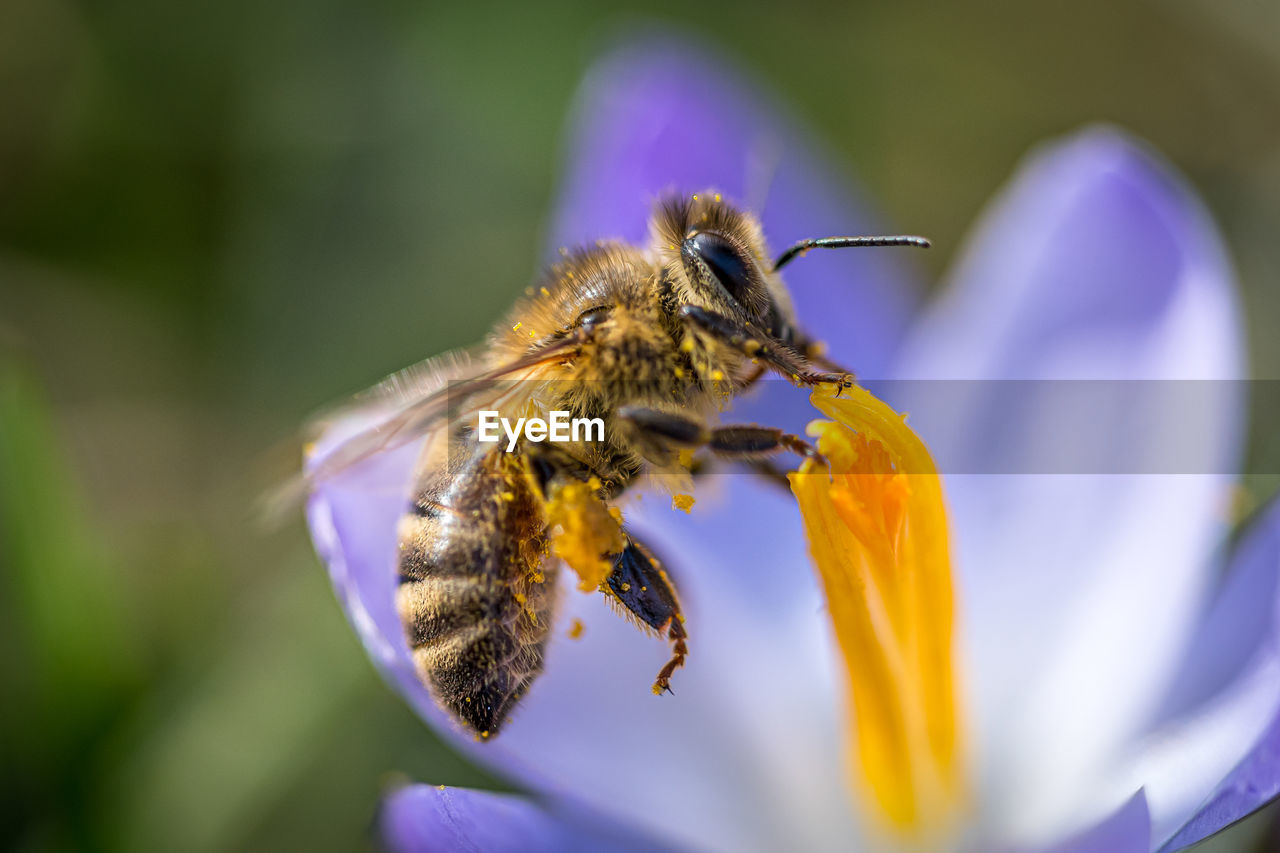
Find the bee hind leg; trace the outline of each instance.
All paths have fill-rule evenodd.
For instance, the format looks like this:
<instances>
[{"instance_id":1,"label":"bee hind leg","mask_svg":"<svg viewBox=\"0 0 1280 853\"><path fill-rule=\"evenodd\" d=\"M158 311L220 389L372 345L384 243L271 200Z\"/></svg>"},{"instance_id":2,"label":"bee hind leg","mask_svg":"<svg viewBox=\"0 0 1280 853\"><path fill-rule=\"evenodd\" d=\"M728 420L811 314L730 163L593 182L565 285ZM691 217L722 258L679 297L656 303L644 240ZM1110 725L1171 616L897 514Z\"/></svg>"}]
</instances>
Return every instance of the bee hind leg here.
<instances>
[{"instance_id":1,"label":"bee hind leg","mask_svg":"<svg viewBox=\"0 0 1280 853\"><path fill-rule=\"evenodd\" d=\"M623 551L613 557L613 570L600 588L640 623L659 633L664 632L672 645L672 656L659 672L653 685L653 693L671 692L670 679L675 670L684 664L688 651L686 641L688 637L674 584L660 563L649 550L628 535L627 544Z\"/></svg>"}]
</instances>

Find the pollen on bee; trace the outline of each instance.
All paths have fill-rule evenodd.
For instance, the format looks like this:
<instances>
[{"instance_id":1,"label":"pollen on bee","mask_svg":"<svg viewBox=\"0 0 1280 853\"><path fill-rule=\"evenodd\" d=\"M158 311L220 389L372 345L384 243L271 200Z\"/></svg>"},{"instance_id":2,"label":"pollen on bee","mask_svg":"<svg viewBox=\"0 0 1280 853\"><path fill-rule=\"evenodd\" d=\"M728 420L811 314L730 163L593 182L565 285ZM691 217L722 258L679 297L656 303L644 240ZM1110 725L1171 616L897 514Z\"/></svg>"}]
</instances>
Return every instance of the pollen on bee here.
<instances>
[{"instance_id":1,"label":"pollen on bee","mask_svg":"<svg viewBox=\"0 0 1280 853\"><path fill-rule=\"evenodd\" d=\"M527 596L521 593L517 592L513 594L514 599L520 604L523 605L527 602Z\"/></svg>"},{"instance_id":2,"label":"pollen on bee","mask_svg":"<svg viewBox=\"0 0 1280 853\"><path fill-rule=\"evenodd\" d=\"M722 201L722 197L721 194L717 193L714 196L714 201L718 203Z\"/></svg>"},{"instance_id":3,"label":"pollen on bee","mask_svg":"<svg viewBox=\"0 0 1280 853\"><path fill-rule=\"evenodd\" d=\"M696 202L699 198L698 193L697 195L696 193L692 195L692 199Z\"/></svg>"},{"instance_id":4,"label":"pollen on bee","mask_svg":"<svg viewBox=\"0 0 1280 853\"><path fill-rule=\"evenodd\" d=\"M694 450L687 448L683 448L678 451L677 457L677 461L679 465L687 470L692 468L694 461Z\"/></svg>"},{"instance_id":5,"label":"pollen on bee","mask_svg":"<svg viewBox=\"0 0 1280 853\"><path fill-rule=\"evenodd\" d=\"M712 371L710 376L711 376L712 381L719 382L725 380L725 375L722 371L717 369Z\"/></svg>"},{"instance_id":6,"label":"pollen on bee","mask_svg":"<svg viewBox=\"0 0 1280 853\"><path fill-rule=\"evenodd\" d=\"M692 338L685 338L680 345L680 350L685 353L691 353L694 349L695 345Z\"/></svg>"},{"instance_id":7,"label":"pollen on bee","mask_svg":"<svg viewBox=\"0 0 1280 853\"><path fill-rule=\"evenodd\" d=\"M512 327L512 331L517 332L522 328L524 322L516 322Z\"/></svg>"},{"instance_id":8,"label":"pollen on bee","mask_svg":"<svg viewBox=\"0 0 1280 853\"><path fill-rule=\"evenodd\" d=\"M568 632L568 637L575 640L580 639L585 631L585 626L581 619L575 618L572 622Z\"/></svg>"},{"instance_id":9,"label":"pollen on bee","mask_svg":"<svg viewBox=\"0 0 1280 853\"><path fill-rule=\"evenodd\" d=\"M684 378L684 372L682 368L676 367L674 370L674 376L678 379Z\"/></svg>"},{"instance_id":10,"label":"pollen on bee","mask_svg":"<svg viewBox=\"0 0 1280 853\"><path fill-rule=\"evenodd\" d=\"M500 494L501 499L506 502L510 502L514 500L515 496L513 492L509 491L505 491Z\"/></svg>"},{"instance_id":11,"label":"pollen on bee","mask_svg":"<svg viewBox=\"0 0 1280 853\"><path fill-rule=\"evenodd\" d=\"M621 590L624 592L630 591L631 585L626 582L621 583Z\"/></svg>"},{"instance_id":12,"label":"pollen on bee","mask_svg":"<svg viewBox=\"0 0 1280 853\"><path fill-rule=\"evenodd\" d=\"M543 297L550 297L550 290L544 286L540 288L540 292Z\"/></svg>"},{"instance_id":13,"label":"pollen on bee","mask_svg":"<svg viewBox=\"0 0 1280 853\"><path fill-rule=\"evenodd\" d=\"M672 499L672 508L680 510L686 513L690 513L696 499L690 495L675 495Z\"/></svg>"},{"instance_id":14,"label":"pollen on bee","mask_svg":"<svg viewBox=\"0 0 1280 853\"><path fill-rule=\"evenodd\" d=\"M577 482L558 487L553 492L546 508L552 551L579 575L579 590L589 592L596 590L612 569L612 563L605 555L619 553L624 547L621 523L608 506L596 494L602 485L598 478L592 477L588 483Z\"/></svg>"}]
</instances>

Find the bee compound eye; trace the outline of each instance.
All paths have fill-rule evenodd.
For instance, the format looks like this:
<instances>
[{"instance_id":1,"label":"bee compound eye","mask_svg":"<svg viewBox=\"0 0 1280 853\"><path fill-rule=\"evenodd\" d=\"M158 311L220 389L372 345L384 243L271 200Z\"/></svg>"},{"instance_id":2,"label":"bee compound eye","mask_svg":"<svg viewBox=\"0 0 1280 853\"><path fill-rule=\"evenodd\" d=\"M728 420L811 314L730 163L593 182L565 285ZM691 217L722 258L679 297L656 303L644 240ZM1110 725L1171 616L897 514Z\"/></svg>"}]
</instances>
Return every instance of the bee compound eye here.
<instances>
[{"instance_id":1,"label":"bee compound eye","mask_svg":"<svg viewBox=\"0 0 1280 853\"><path fill-rule=\"evenodd\" d=\"M739 250L719 234L704 231L695 234L685 241L682 253L698 258L733 298L742 301L750 289L750 269L747 260Z\"/></svg>"},{"instance_id":2,"label":"bee compound eye","mask_svg":"<svg viewBox=\"0 0 1280 853\"><path fill-rule=\"evenodd\" d=\"M585 329L591 329L608 320L612 310L610 306L603 306L590 309L579 316L577 323L578 326Z\"/></svg>"}]
</instances>

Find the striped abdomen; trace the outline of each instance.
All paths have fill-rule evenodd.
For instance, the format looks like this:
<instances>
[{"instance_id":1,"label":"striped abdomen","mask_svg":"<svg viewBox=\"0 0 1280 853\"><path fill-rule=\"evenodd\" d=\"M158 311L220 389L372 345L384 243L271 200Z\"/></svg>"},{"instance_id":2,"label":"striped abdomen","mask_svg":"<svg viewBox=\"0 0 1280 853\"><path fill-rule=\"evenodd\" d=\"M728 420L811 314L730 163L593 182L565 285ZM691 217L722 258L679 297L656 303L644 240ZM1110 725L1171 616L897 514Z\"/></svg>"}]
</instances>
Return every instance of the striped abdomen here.
<instances>
[{"instance_id":1,"label":"striped abdomen","mask_svg":"<svg viewBox=\"0 0 1280 853\"><path fill-rule=\"evenodd\" d=\"M400 526L400 581L397 604L419 676L443 706L482 737L496 734L507 715L542 668L544 650L553 615L555 588L555 561L545 560L544 519L540 499L525 475L520 456L496 451L473 457L423 487Z\"/></svg>"}]
</instances>

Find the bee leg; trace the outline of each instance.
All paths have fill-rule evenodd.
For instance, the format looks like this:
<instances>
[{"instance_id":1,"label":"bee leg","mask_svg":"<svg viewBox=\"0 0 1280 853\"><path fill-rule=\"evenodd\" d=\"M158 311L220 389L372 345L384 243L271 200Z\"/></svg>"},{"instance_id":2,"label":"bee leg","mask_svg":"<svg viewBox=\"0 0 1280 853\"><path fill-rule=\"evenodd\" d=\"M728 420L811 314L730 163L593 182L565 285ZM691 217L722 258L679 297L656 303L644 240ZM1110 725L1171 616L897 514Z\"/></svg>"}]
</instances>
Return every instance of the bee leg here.
<instances>
[{"instance_id":1,"label":"bee leg","mask_svg":"<svg viewBox=\"0 0 1280 853\"><path fill-rule=\"evenodd\" d=\"M688 653L684 620L674 585L660 563L648 549L628 535L627 544L623 551L613 557L613 570L600 588L643 624L660 633L665 631L667 639L672 643L672 656L659 672L653 686L653 693L671 692L670 679L674 671L683 665Z\"/></svg>"},{"instance_id":2,"label":"bee leg","mask_svg":"<svg viewBox=\"0 0 1280 853\"><path fill-rule=\"evenodd\" d=\"M808 361L821 367L826 371L853 376L853 371L835 362L826 356L826 348L823 342L797 333L792 345Z\"/></svg>"},{"instance_id":3,"label":"bee leg","mask_svg":"<svg viewBox=\"0 0 1280 853\"><path fill-rule=\"evenodd\" d=\"M812 386L824 383L835 383L840 389L851 387L855 381L852 373L815 371L811 363L792 348L762 330L752 328L732 319L694 305L683 305L679 312L703 332L759 361L799 385Z\"/></svg>"},{"instance_id":4,"label":"bee leg","mask_svg":"<svg viewBox=\"0 0 1280 853\"><path fill-rule=\"evenodd\" d=\"M722 457L750 460L783 450L788 450L825 466L828 462L813 446L803 439L777 428L754 425L729 425L711 428L684 416L653 409L629 406L618 410L618 416L632 425L647 446L656 447L664 445L691 449L705 446Z\"/></svg>"}]
</instances>

